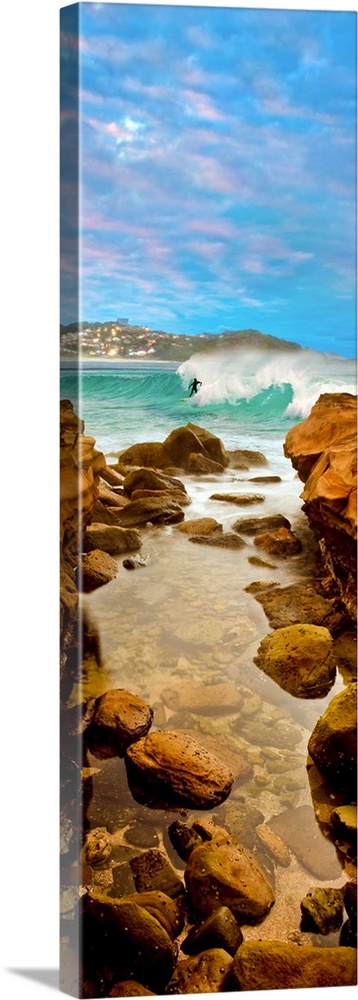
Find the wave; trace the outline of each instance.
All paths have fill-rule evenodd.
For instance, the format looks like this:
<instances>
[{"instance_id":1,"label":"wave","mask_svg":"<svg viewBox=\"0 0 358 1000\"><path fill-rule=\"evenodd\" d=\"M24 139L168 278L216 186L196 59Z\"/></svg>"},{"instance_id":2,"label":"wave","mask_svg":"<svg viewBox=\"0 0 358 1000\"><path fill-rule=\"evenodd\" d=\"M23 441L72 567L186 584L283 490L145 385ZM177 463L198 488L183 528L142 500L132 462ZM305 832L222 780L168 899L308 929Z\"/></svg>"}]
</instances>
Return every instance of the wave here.
<instances>
[{"instance_id":1,"label":"wave","mask_svg":"<svg viewBox=\"0 0 358 1000\"><path fill-rule=\"evenodd\" d=\"M227 405L236 406L244 401L268 404L270 409L273 404L281 409L282 417L304 419L322 393L356 393L356 380L355 361L309 349L281 351L234 348L226 350L203 352L197 352L179 366L178 371L184 387L188 388L190 381L194 376L201 380L202 385L193 399L193 405L198 408ZM251 411L257 407L250 406Z\"/></svg>"}]
</instances>

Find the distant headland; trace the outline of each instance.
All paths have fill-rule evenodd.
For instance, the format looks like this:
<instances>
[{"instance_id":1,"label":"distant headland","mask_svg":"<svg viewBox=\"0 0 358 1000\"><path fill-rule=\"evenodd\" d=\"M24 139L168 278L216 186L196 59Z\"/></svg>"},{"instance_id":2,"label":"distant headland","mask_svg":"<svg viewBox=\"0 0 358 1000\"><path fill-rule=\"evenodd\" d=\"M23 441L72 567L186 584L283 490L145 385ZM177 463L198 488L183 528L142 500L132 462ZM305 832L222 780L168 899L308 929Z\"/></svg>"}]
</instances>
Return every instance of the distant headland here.
<instances>
[{"instance_id":1,"label":"distant headland","mask_svg":"<svg viewBox=\"0 0 358 1000\"><path fill-rule=\"evenodd\" d=\"M225 330L219 334L201 333L196 335L174 334L159 330L154 330L147 326L131 325L128 319L120 318L112 321L102 322L83 322L60 326L60 353L62 359L74 359L80 353L82 358L118 360L125 359L136 359L181 362L187 359L191 354L212 349L224 349L238 346L264 349L297 351L302 349L298 343L290 342L253 329L237 330Z\"/></svg>"}]
</instances>

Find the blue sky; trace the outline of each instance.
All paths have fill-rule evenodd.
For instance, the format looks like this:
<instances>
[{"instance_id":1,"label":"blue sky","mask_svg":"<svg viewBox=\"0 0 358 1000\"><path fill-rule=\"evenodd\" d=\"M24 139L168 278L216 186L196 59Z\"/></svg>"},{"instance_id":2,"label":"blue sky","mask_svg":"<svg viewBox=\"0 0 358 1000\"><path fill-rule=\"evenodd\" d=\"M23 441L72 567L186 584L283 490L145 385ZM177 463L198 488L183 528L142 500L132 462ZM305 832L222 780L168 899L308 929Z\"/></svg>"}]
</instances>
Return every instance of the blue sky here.
<instances>
[{"instance_id":1,"label":"blue sky","mask_svg":"<svg viewBox=\"0 0 358 1000\"><path fill-rule=\"evenodd\" d=\"M345 12L80 3L81 238L81 318L99 321L124 316L137 323L176 333L220 332L224 329L254 328L318 349L354 357L356 341L356 13ZM72 321L71 304L63 307L62 322Z\"/></svg>"}]
</instances>

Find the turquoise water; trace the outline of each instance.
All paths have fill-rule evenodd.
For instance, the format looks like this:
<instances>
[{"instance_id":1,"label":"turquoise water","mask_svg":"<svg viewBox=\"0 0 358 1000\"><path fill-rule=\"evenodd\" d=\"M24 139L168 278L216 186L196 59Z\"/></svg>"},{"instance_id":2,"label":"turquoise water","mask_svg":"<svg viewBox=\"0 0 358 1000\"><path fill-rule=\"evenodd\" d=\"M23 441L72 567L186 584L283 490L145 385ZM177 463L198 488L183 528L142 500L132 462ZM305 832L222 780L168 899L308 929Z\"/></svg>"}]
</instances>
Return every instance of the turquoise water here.
<instances>
[{"instance_id":1,"label":"turquoise water","mask_svg":"<svg viewBox=\"0 0 358 1000\"><path fill-rule=\"evenodd\" d=\"M96 438L97 447L107 453L120 450L135 442L147 440L163 440L173 428L190 421L204 426L221 437L228 448L243 447L280 447L289 428L308 415L313 404L322 392L356 392L356 374L354 361L306 350L294 352L262 352L239 349L194 355L180 366L166 362L121 362L83 361L79 375L69 364L61 369L61 398L70 398L78 414L84 419L86 432ZM188 398L188 385L194 375L202 380L202 385L196 397Z\"/></svg>"}]
</instances>

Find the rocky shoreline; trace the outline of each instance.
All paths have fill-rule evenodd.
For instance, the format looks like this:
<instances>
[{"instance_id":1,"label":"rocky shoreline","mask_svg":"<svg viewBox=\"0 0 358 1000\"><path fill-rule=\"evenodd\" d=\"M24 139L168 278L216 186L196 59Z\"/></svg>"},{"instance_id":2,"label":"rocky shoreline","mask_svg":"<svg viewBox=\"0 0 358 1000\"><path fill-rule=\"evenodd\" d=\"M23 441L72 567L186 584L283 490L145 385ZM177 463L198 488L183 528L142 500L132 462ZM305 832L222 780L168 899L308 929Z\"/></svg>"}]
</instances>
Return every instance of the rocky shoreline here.
<instances>
[{"instance_id":1,"label":"rocky shoreline","mask_svg":"<svg viewBox=\"0 0 358 1000\"><path fill-rule=\"evenodd\" d=\"M61 637L62 989L85 997L142 995L352 985L356 982L356 647L354 588L356 525L354 515L355 396L321 396L307 420L288 433L284 449L305 485L302 497L309 525L307 537L292 526L284 511L260 515L264 485L272 480L268 459L259 452L227 451L221 439L193 423L172 431L164 442L150 442L127 447L110 466L67 401L61 402ZM197 680L192 663L179 659L170 681L153 700L121 687L112 687L95 697L73 700L80 655L91 658L97 672L101 670L100 642L95 630L80 609L79 594L92 594L116 580L120 568L146 574L149 556L142 548L158 530L163 548L168 537L200 545L196 555L224 548L223 559L246 558L263 576L244 588L265 614L270 632L257 641L249 621L225 633L216 620L206 624L201 649L216 648L217 669L206 682L197 657ZM290 940L273 937L275 913L280 912L281 888L304 870L314 882L301 900L296 929ZM280 699L295 698L295 713L300 719L300 700L325 699L325 708L309 731L288 723ZM190 493L183 481L189 476L225 485L209 495L206 516L190 517ZM269 580L266 574L299 561L299 581ZM210 513L211 500L224 509L245 508L228 527ZM302 759L308 778L311 802L300 801ZM239 471L246 485L227 490L227 472ZM246 665L249 654L256 666L255 683L248 682ZM274 791L280 811L262 805ZM189 618L178 633L189 640L191 624ZM272 682L278 697L273 708L270 697ZM339 674L342 688L329 696ZM83 952L76 938L83 926ZM78 950L82 952L78 982Z\"/></svg>"}]
</instances>

